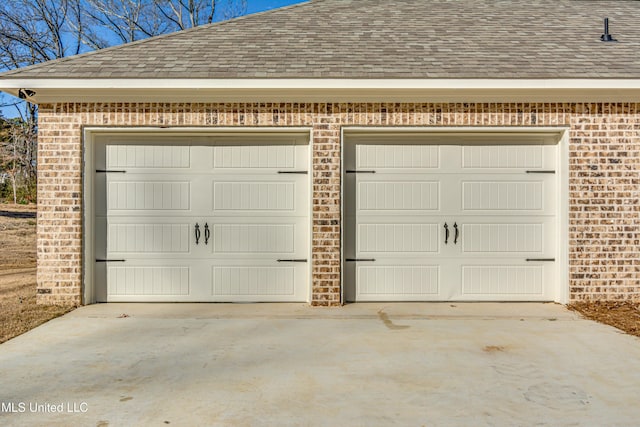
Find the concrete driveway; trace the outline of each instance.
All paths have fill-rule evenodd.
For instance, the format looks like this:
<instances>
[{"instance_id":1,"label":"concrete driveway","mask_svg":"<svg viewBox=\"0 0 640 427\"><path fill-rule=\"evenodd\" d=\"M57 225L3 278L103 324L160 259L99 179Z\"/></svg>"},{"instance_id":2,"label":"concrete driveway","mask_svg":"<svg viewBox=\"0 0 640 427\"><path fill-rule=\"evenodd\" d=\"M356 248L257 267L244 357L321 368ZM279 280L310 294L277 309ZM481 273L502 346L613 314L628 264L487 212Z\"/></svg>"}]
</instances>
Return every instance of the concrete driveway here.
<instances>
[{"instance_id":1,"label":"concrete driveway","mask_svg":"<svg viewBox=\"0 0 640 427\"><path fill-rule=\"evenodd\" d=\"M0 425L94 426L307 425L345 426L524 425L636 425L640 424L640 339L625 335L615 329L585 320L556 304L359 304L334 309L312 308L301 305L133 304L111 304L83 307L0 346Z\"/></svg>"}]
</instances>

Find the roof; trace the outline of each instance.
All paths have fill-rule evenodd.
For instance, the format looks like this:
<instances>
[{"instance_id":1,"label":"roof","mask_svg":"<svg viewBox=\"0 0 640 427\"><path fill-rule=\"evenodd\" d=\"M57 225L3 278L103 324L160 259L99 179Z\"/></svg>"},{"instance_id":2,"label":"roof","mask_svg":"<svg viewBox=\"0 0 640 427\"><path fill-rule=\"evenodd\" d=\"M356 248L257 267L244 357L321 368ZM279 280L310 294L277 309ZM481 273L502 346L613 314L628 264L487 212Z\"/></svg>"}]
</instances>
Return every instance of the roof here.
<instances>
[{"instance_id":1,"label":"roof","mask_svg":"<svg viewBox=\"0 0 640 427\"><path fill-rule=\"evenodd\" d=\"M630 0L312 0L301 4L102 50L10 71L0 75L0 80L23 79L460 79L640 79L640 1ZM619 42L609 43L600 41L605 16L610 18L610 31Z\"/></svg>"}]
</instances>

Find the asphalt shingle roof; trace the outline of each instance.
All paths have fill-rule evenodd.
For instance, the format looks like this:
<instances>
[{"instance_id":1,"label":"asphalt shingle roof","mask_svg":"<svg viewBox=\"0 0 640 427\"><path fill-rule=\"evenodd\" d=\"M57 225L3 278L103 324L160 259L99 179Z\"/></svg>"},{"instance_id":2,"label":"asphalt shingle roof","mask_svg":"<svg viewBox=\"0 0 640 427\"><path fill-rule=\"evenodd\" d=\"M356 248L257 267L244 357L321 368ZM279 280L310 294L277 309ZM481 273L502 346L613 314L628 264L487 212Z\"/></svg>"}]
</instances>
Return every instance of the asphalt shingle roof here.
<instances>
[{"instance_id":1,"label":"asphalt shingle roof","mask_svg":"<svg viewBox=\"0 0 640 427\"><path fill-rule=\"evenodd\" d=\"M640 78L640 0L311 0L310 2L90 53L58 60L4 73L1 78L131 78L135 79L230 78L419 78ZM610 30L618 43L600 42L605 16L610 18Z\"/></svg>"}]
</instances>

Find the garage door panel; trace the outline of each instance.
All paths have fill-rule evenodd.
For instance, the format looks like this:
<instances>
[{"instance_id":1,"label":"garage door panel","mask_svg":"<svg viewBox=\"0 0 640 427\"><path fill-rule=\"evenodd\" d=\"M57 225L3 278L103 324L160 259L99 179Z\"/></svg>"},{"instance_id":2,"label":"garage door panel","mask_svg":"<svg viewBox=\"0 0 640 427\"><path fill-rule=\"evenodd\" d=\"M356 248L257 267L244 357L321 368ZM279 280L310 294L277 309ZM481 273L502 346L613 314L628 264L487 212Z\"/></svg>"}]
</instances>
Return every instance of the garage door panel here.
<instances>
[{"instance_id":1,"label":"garage door panel","mask_svg":"<svg viewBox=\"0 0 640 427\"><path fill-rule=\"evenodd\" d=\"M481 180L465 179L459 180L461 199L460 211L470 213L484 211L488 213L494 212L500 214L537 214L542 215L546 214L553 215L556 208L554 185L552 178L542 179L525 179L521 176L506 175L502 177L494 176L489 179L483 176Z\"/></svg>"},{"instance_id":2,"label":"garage door panel","mask_svg":"<svg viewBox=\"0 0 640 427\"><path fill-rule=\"evenodd\" d=\"M187 266L160 266L138 265L129 265L107 266L107 272L109 283L108 296L123 298L127 297L140 298L147 296L163 297L186 296L190 295L190 268Z\"/></svg>"},{"instance_id":3,"label":"garage door panel","mask_svg":"<svg viewBox=\"0 0 640 427\"><path fill-rule=\"evenodd\" d=\"M420 300L430 297L436 297L440 291L440 266L432 265L377 265L373 266L367 265L356 265L357 294L356 298L361 301L384 301L407 300Z\"/></svg>"},{"instance_id":4,"label":"garage door panel","mask_svg":"<svg viewBox=\"0 0 640 427\"><path fill-rule=\"evenodd\" d=\"M213 211L294 211L295 207L295 182L213 182L213 192L214 194Z\"/></svg>"},{"instance_id":5,"label":"garage door panel","mask_svg":"<svg viewBox=\"0 0 640 427\"><path fill-rule=\"evenodd\" d=\"M108 253L111 255L116 255L120 253L137 254L186 254L190 252L190 238L191 224L187 223L166 224L168 223L154 224L117 223L108 225Z\"/></svg>"},{"instance_id":6,"label":"garage door panel","mask_svg":"<svg viewBox=\"0 0 640 427\"><path fill-rule=\"evenodd\" d=\"M190 208L190 193L191 187L189 181L155 181L129 180L127 181L109 181L107 189L107 201L110 211L132 210L133 211L155 211L177 210L188 211Z\"/></svg>"},{"instance_id":7,"label":"garage door panel","mask_svg":"<svg viewBox=\"0 0 640 427\"><path fill-rule=\"evenodd\" d=\"M109 216L150 216L179 215L187 215L191 216L205 214L210 211L203 201L202 194L206 191L203 176L196 174L175 173L159 174L126 172L128 173L118 173L98 174L98 179L104 179L104 185L106 189L106 195L103 202L97 202L97 208L99 213L106 211L107 207Z\"/></svg>"},{"instance_id":8,"label":"garage door panel","mask_svg":"<svg viewBox=\"0 0 640 427\"><path fill-rule=\"evenodd\" d=\"M211 295L215 301L302 301L307 290L299 284L306 282L306 264L290 263L279 263L263 261L261 266L259 261L250 266L227 263L211 266Z\"/></svg>"},{"instance_id":9,"label":"garage door panel","mask_svg":"<svg viewBox=\"0 0 640 427\"><path fill-rule=\"evenodd\" d=\"M260 173L266 170L289 170L300 168L306 169L305 165L307 161L303 146L287 145L232 145L228 146L216 146L212 149L214 173L222 173L227 172L234 173L240 170L247 173Z\"/></svg>"},{"instance_id":10,"label":"garage door panel","mask_svg":"<svg viewBox=\"0 0 640 427\"><path fill-rule=\"evenodd\" d=\"M366 224L359 224L357 232L358 240L357 244L358 250L358 256L371 254L386 253L390 255L404 255L420 253L436 253L439 251L440 229L439 224L431 223L394 224L384 223L368 223Z\"/></svg>"},{"instance_id":11,"label":"garage door panel","mask_svg":"<svg viewBox=\"0 0 640 427\"><path fill-rule=\"evenodd\" d=\"M437 212L440 208L440 183L436 181L424 181L403 177L399 177L403 179L361 180L357 183L357 210L362 213L379 214L389 214L393 213L406 215L408 211L417 212Z\"/></svg>"},{"instance_id":12,"label":"garage door panel","mask_svg":"<svg viewBox=\"0 0 640 427\"><path fill-rule=\"evenodd\" d=\"M533 253L537 254L542 253L545 233L543 224L463 224L461 234L465 236L462 245L462 253L468 253L478 252L481 253Z\"/></svg>"},{"instance_id":13,"label":"garage door panel","mask_svg":"<svg viewBox=\"0 0 640 427\"><path fill-rule=\"evenodd\" d=\"M543 266L498 266L462 266L462 272L463 276L462 287L464 295L483 295L487 294L498 295L527 294L542 295L543 291Z\"/></svg>"},{"instance_id":14,"label":"garage door panel","mask_svg":"<svg viewBox=\"0 0 640 427\"><path fill-rule=\"evenodd\" d=\"M252 177L233 180L229 180L221 178L211 182L212 200L211 211L215 214L225 215L230 214L246 214L263 213L267 215L288 215L299 216L306 215L308 190L306 186L307 179L306 175L276 178L272 175Z\"/></svg>"},{"instance_id":15,"label":"garage door panel","mask_svg":"<svg viewBox=\"0 0 640 427\"><path fill-rule=\"evenodd\" d=\"M296 230L297 227L295 223L287 224L215 224L213 227L213 252L217 254L244 254L248 255L267 254L280 254L293 255L296 251L296 246L297 236L300 232Z\"/></svg>"},{"instance_id":16,"label":"garage door panel","mask_svg":"<svg viewBox=\"0 0 640 427\"><path fill-rule=\"evenodd\" d=\"M487 265L461 265L462 283L462 290L461 299L474 300L548 300L553 299L552 289L553 277L553 263L540 263L536 264L522 263L495 262Z\"/></svg>"},{"instance_id":17,"label":"garage door panel","mask_svg":"<svg viewBox=\"0 0 640 427\"><path fill-rule=\"evenodd\" d=\"M182 216L123 216L110 216L105 220L106 252L105 258L110 259L120 259L120 258L141 260L146 258L163 259L181 259L206 256L203 244L195 245L195 224L198 223L202 228L205 222L201 218Z\"/></svg>"},{"instance_id":18,"label":"garage door panel","mask_svg":"<svg viewBox=\"0 0 640 427\"><path fill-rule=\"evenodd\" d=\"M418 169L429 169L433 170L440 168L440 153L441 147L433 145L421 145L415 144L411 145L391 144L393 145L376 144L356 145L356 168L360 170L365 169L374 169L378 171L400 172L405 170Z\"/></svg>"},{"instance_id":19,"label":"garage door panel","mask_svg":"<svg viewBox=\"0 0 640 427\"><path fill-rule=\"evenodd\" d=\"M528 216L465 216L463 217L455 217L460 230L458 243L459 255L463 257L483 256L481 254L493 254L505 257L552 257L556 250L556 226L554 217Z\"/></svg>"},{"instance_id":20,"label":"garage door panel","mask_svg":"<svg viewBox=\"0 0 640 427\"><path fill-rule=\"evenodd\" d=\"M469 145L461 147L461 160L462 168L469 172L469 169L479 169L472 172L480 172L484 169L541 169L553 167L555 147L539 145L535 146L511 145Z\"/></svg>"},{"instance_id":21,"label":"garage door panel","mask_svg":"<svg viewBox=\"0 0 640 427\"><path fill-rule=\"evenodd\" d=\"M163 169L166 173L168 169L181 169L191 167L191 151L192 147L188 146L162 145L108 145L106 148L106 167L109 169L138 169L142 168L147 169Z\"/></svg>"},{"instance_id":22,"label":"garage door panel","mask_svg":"<svg viewBox=\"0 0 640 427\"><path fill-rule=\"evenodd\" d=\"M516 210L525 210L529 211L534 210L541 211L543 208L543 187L541 182L508 182L486 181L480 182L477 181L473 182L462 182L463 201L462 210L491 210L495 211Z\"/></svg>"}]
</instances>

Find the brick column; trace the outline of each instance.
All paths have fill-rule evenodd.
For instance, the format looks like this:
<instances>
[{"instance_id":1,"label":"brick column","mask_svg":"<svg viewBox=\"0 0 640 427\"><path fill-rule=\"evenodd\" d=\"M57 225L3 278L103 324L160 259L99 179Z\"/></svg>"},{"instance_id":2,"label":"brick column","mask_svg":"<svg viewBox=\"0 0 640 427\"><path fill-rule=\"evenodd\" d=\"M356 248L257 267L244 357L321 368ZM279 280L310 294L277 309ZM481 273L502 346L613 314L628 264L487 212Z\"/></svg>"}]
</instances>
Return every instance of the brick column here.
<instances>
[{"instance_id":1,"label":"brick column","mask_svg":"<svg viewBox=\"0 0 640 427\"><path fill-rule=\"evenodd\" d=\"M37 281L38 287L37 302L47 304L79 305L81 301L82 265L82 163L81 132L77 117L65 110L49 105L41 105L39 109L38 150L38 168L37 245Z\"/></svg>"},{"instance_id":2,"label":"brick column","mask_svg":"<svg viewBox=\"0 0 640 427\"><path fill-rule=\"evenodd\" d=\"M341 304L340 259L340 232L341 228L340 195L340 180L341 168L340 157L341 149L339 117L333 115L333 105L319 104L318 109L318 115L314 117L312 141L312 275L312 305L323 306L335 306Z\"/></svg>"}]
</instances>

